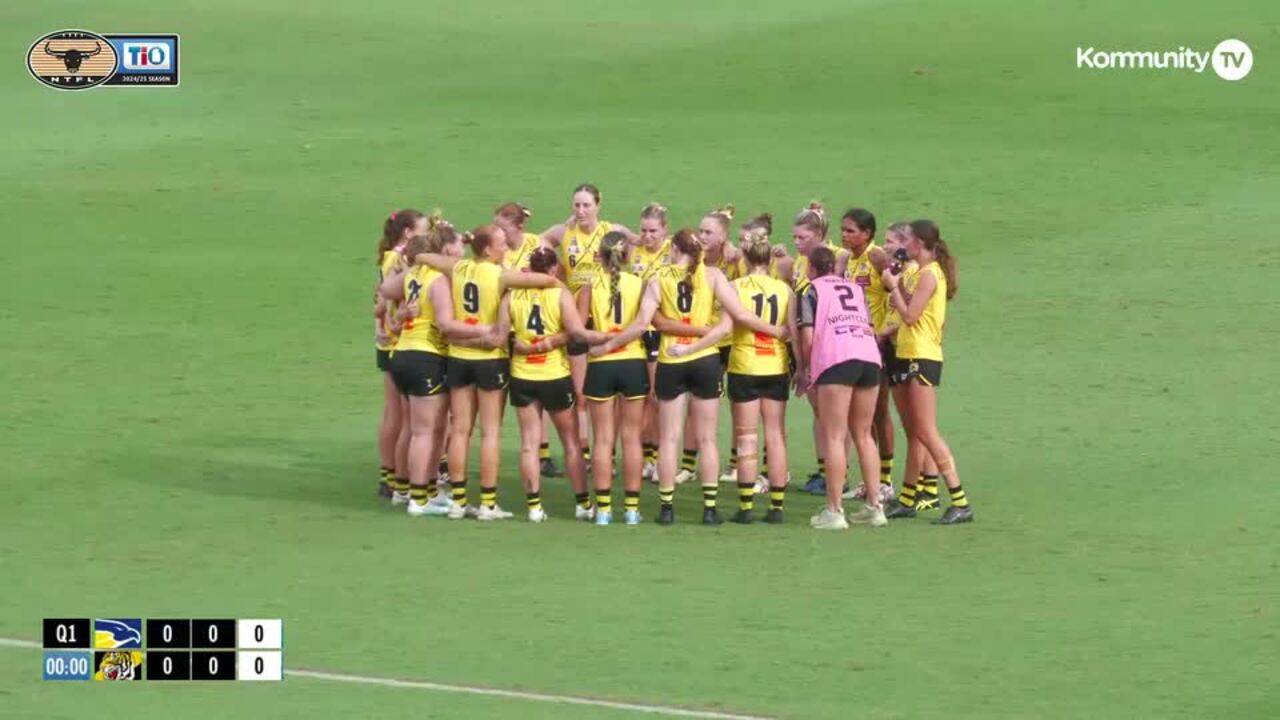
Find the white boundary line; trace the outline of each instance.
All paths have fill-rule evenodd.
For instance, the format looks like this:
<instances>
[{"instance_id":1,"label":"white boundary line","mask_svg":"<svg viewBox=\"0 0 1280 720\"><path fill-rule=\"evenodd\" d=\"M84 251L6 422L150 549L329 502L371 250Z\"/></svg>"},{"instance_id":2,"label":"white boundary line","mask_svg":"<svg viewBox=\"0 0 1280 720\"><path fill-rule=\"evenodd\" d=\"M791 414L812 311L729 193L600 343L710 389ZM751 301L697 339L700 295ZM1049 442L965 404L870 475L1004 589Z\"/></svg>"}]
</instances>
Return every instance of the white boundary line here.
<instances>
[{"instance_id":1,"label":"white boundary line","mask_svg":"<svg viewBox=\"0 0 1280 720\"><path fill-rule=\"evenodd\" d=\"M772 720L767 716L754 715L660 705L614 701L578 696L541 693L424 681L374 677L291 668L285 668L284 677L299 677L325 681L464 694L539 702L593 707L674 717L693 718L708 720ZM0 637L0 647L31 649L42 649L41 644L25 640Z\"/></svg>"}]
</instances>

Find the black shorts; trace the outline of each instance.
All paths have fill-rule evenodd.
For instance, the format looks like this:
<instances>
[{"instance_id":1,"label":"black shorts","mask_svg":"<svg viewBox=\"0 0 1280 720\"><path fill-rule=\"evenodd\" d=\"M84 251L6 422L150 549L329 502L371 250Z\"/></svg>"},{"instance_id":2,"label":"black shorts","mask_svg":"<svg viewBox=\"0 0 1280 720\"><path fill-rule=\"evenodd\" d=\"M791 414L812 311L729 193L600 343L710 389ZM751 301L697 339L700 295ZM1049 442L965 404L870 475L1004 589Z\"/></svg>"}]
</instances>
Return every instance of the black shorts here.
<instances>
[{"instance_id":1,"label":"black shorts","mask_svg":"<svg viewBox=\"0 0 1280 720\"><path fill-rule=\"evenodd\" d=\"M759 376L729 372L727 376L727 386L729 399L735 403L744 403L764 399L784 402L789 398L790 392L789 377L785 374Z\"/></svg>"},{"instance_id":2,"label":"black shorts","mask_svg":"<svg viewBox=\"0 0 1280 720\"><path fill-rule=\"evenodd\" d=\"M892 357L888 365L889 385L894 386L905 384L913 379L918 379L922 384L934 387L941 386L942 362L928 359L917 359Z\"/></svg>"},{"instance_id":3,"label":"black shorts","mask_svg":"<svg viewBox=\"0 0 1280 720\"><path fill-rule=\"evenodd\" d=\"M846 385L856 387L879 387L881 369L879 365L861 360L854 359L845 361L828 368L815 380L814 385L825 385L829 384Z\"/></svg>"},{"instance_id":4,"label":"black shorts","mask_svg":"<svg viewBox=\"0 0 1280 720\"><path fill-rule=\"evenodd\" d=\"M390 366L390 350L376 349L376 366L379 371L385 372L389 372Z\"/></svg>"},{"instance_id":5,"label":"black shorts","mask_svg":"<svg viewBox=\"0 0 1280 720\"><path fill-rule=\"evenodd\" d=\"M511 405L518 408L525 407L536 402L547 412L558 412L572 408L575 403L575 395L571 377L567 376L559 379L541 381L516 378L511 379L509 388Z\"/></svg>"},{"instance_id":6,"label":"black shorts","mask_svg":"<svg viewBox=\"0 0 1280 720\"><path fill-rule=\"evenodd\" d=\"M478 360L449 358L447 366L447 386L450 390L475 385L479 390L492 391L505 389L509 381L509 359L503 358Z\"/></svg>"},{"instance_id":7,"label":"black shorts","mask_svg":"<svg viewBox=\"0 0 1280 720\"><path fill-rule=\"evenodd\" d=\"M659 355L660 343L660 334L655 330L643 332L642 339L648 362L656 362Z\"/></svg>"},{"instance_id":8,"label":"black shorts","mask_svg":"<svg viewBox=\"0 0 1280 720\"><path fill-rule=\"evenodd\" d=\"M395 384L400 392L405 395L419 397L426 397L439 394L446 388L446 358L440 355L424 351L408 350L391 353L389 360L389 371Z\"/></svg>"},{"instance_id":9,"label":"black shorts","mask_svg":"<svg viewBox=\"0 0 1280 720\"><path fill-rule=\"evenodd\" d=\"M732 346L722 346L718 347L719 359L722 374L727 370L732 347Z\"/></svg>"},{"instance_id":10,"label":"black shorts","mask_svg":"<svg viewBox=\"0 0 1280 720\"><path fill-rule=\"evenodd\" d=\"M646 398L650 390L647 368L643 359L625 359L593 362L588 364L583 389L583 396L592 400L607 400L619 396L628 399Z\"/></svg>"},{"instance_id":11,"label":"black shorts","mask_svg":"<svg viewBox=\"0 0 1280 720\"><path fill-rule=\"evenodd\" d=\"M657 363L655 375L655 389L657 397L661 400L672 400L687 392L700 399L713 399L721 396L723 372L718 355L710 355L694 360L681 363Z\"/></svg>"}]
</instances>

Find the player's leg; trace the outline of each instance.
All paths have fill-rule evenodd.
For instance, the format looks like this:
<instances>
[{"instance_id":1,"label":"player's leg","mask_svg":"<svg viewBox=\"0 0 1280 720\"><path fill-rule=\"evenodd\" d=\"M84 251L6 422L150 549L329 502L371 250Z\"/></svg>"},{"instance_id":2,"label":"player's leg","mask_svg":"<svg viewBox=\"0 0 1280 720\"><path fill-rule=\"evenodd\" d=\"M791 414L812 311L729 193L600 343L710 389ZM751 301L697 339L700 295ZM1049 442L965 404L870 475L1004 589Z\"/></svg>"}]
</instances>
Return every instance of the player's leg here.
<instances>
[{"instance_id":1,"label":"player's leg","mask_svg":"<svg viewBox=\"0 0 1280 720\"><path fill-rule=\"evenodd\" d=\"M506 396L506 389L489 389L479 388L476 393L477 398L480 433L480 475L481 505L477 518L482 519L508 519L512 514L501 510L497 503L498 481L501 447L501 428Z\"/></svg>"},{"instance_id":2,"label":"player's leg","mask_svg":"<svg viewBox=\"0 0 1280 720\"><path fill-rule=\"evenodd\" d=\"M515 407L520 433L520 445L519 466L525 492L530 522L541 522L545 517L541 504L541 463L539 455L543 437L543 428L541 405L535 401Z\"/></svg>"},{"instance_id":3,"label":"player's leg","mask_svg":"<svg viewBox=\"0 0 1280 720\"><path fill-rule=\"evenodd\" d=\"M783 521L783 508L788 476L788 454L786 444L786 400L777 400L765 398L760 401L765 437L765 447L769 462L768 480L770 508L766 516L766 522L779 523Z\"/></svg>"},{"instance_id":4,"label":"player's leg","mask_svg":"<svg viewBox=\"0 0 1280 720\"><path fill-rule=\"evenodd\" d=\"M937 463L937 468L948 489L951 502L946 512L937 522L941 524L953 524L972 520L973 512L961 482L954 458L949 447L938 430L936 422L937 405L936 388L917 377L906 385L911 409L912 421L915 426L915 434L923 451L928 453ZM919 462L923 468L923 456Z\"/></svg>"},{"instance_id":5,"label":"player's leg","mask_svg":"<svg viewBox=\"0 0 1280 720\"><path fill-rule=\"evenodd\" d=\"M609 525L612 519L611 502L613 467L612 450L615 444L614 407L613 398L604 399L591 399L587 400L592 427L592 439L591 470L592 482L595 494L596 516L595 520L597 525Z\"/></svg>"},{"instance_id":6,"label":"player's leg","mask_svg":"<svg viewBox=\"0 0 1280 720\"><path fill-rule=\"evenodd\" d=\"M762 400L754 399L743 402L731 402L730 408L733 426L733 434L737 455L736 482L738 497L738 510L732 518L733 523L750 524L753 520L754 491L758 472L759 441L758 430Z\"/></svg>"},{"instance_id":7,"label":"player's leg","mask_svg":"<svg viewBox=\"0 0 1280 720\"><path fill-rule=\"evenodd\" d=\"M688 393L682 393L668 399L660 397L658 403L659 429L658 473L659 483L659 512L658 523L669 524L674 521L674 510L673 501L676 483L677 465L677 454L680 449L680 435L686 423Z\"/></svg>"},{"instance_id":8,"label":"player's leg","mask_svg":"<svg viewBox=\"0 0 1280 720\"><path fill-rule=\"evenodd\" d=\"M847 474L847 462L844 439L848 431L849 408L852 396L852 386L832 383L815 385L814 392L818 397L819 425L826 462L826 508L811 520L811 526L823 529L842 529L847 526L843 515L842 498L843 487Z\"/></svg>"},{"instance_id":9,"label":"player's leg","mask_svg":"<svg viewBox=\"0 0 1280 720\"><path fill-rule=\"evenodd\" d=\"M378 486L378 493L385 497L391 497L395 477L396 455L396 448L400 433L403 413L401 395L389 371L384 370L381 374L383 379L384 401L383 410L378 429L378 445L380 460L380 480Z\"/></svg>"},{"instance_id":10,"label":"player's leg","mask_svg":"<svg viewBox=\"0 0 1280 720\"><path fill-rule=\"evenodd\" d=\"M717 508L719 460L718 443L718 416L720 400L718 391L713 397L699 397L695 395L690 401L689 416L693 419L695 436L697 443L699 474L703 498L703 524L716 525L721 523Z\"/></svg>"},{"instance_id":11,"label":"player's leg","mask_svg":"<svg viewBox=\"0 0 1280 720\"><path fill-rule=\"evenodd\" d=\"M477 391L475 384L452 388L449 392L450 408L450 425L448 459L453 507L450 513L450 518L459 519L466 516L467 506L468 456L472 433L477 411L476 402Z\"/></svg>"},{"instance_id":12,"label":"player's leg","mask_svg":"<svg viewBox=\"0 0 1280 720\"><path fill-rule=\"evenodd\" d=\"M618 429L621 444L622 464L622 474L624 490L624 519L629 526L640 522L639 511L639 504L644 456L642 445L643 423L646 402L644 395L636 398L619 398L618 402L620 423Z\"/></svg>"}]
</instances>

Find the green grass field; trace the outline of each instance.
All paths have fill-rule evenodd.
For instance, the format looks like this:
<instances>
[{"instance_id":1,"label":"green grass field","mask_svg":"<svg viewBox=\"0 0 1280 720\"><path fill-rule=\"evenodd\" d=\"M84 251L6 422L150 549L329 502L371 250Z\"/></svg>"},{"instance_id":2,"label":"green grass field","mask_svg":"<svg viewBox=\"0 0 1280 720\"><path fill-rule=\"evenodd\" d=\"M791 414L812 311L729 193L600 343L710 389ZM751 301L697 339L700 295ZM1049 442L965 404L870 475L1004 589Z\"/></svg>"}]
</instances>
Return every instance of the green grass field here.
<instances>
[{"instance_id":1,"label":"green grass field","mask_svg":"<svg viewBox=\"0 0 1280 720\"><path fill-rule=\"evenodd\" d=\"M1280 579L1272 354L1280 345L1276 229L1280 221L1280 6L1261 2L894 2L811 0L757 7L731 2L284 2L151 3L9 2L0 31L8 68L0 76L0 339L0 637L38 641L42 616L284 617L286 666L797 718L1272 718L1280 716ZM393 207L441 207L464 226L480 222L500 200L527 201L540 228L567 215L571 187L588 179L604 189L603 217L632 224L645 201L664 200L683 225L724 201L787 218L811 198L874 209L882 221L933 216L960 259L960 292L950 311L941 417L979 520L950 530L908 520L880 532L814 533L803 522L819 501L793 492L786 526L590 528L567 521L571 499L563 482L549 484L549 525L414 522L373 498L380 391L368 329L373 247L382 220ZM308 717L623 718L624 711L290 678L285 684L104 687L41 682L38 650L0 646L0 716L16 718ZM59 93L33 82L19 62L32 40L63 27L182 34L182 88ZM1208 50L1228 36L1251 44L1255 69L1238 84L1188 72L1076 70L1075 47ZM812 470L807 406L791 406L793 472ZM502 479L506 506L519 510L513 414ZM694 517L696 490L682 489L683 518Z\"/></svg>"}]
</instances>

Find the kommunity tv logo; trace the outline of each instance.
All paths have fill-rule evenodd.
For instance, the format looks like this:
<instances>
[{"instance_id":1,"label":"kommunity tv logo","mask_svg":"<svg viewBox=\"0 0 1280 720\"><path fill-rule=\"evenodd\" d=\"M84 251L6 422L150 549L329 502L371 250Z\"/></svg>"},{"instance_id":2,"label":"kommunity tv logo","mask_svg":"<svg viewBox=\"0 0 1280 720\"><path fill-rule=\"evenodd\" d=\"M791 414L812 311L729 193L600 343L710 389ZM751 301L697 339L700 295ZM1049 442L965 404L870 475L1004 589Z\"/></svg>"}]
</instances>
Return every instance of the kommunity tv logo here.
<instances>
[{"instance_id":1,"label":"kommunity tv logo","mask_svg":"<svg viewBox=\"0 0 1280 720\"><path fill-rule=\"evenodd\" d=\"M1114 50L1080 46L1076 47L1076 68L1089 70L1181 70L1203 73L1209 66L1221 78L1228 81L1239 81L1251 72L1254 60L1252 51L1246 43L1237 39L1228 39L1220 42L1209 52L1183 46L1176 49L1156 50L1136 50L1130 49Z\"/></svg>"}]
</instances>

